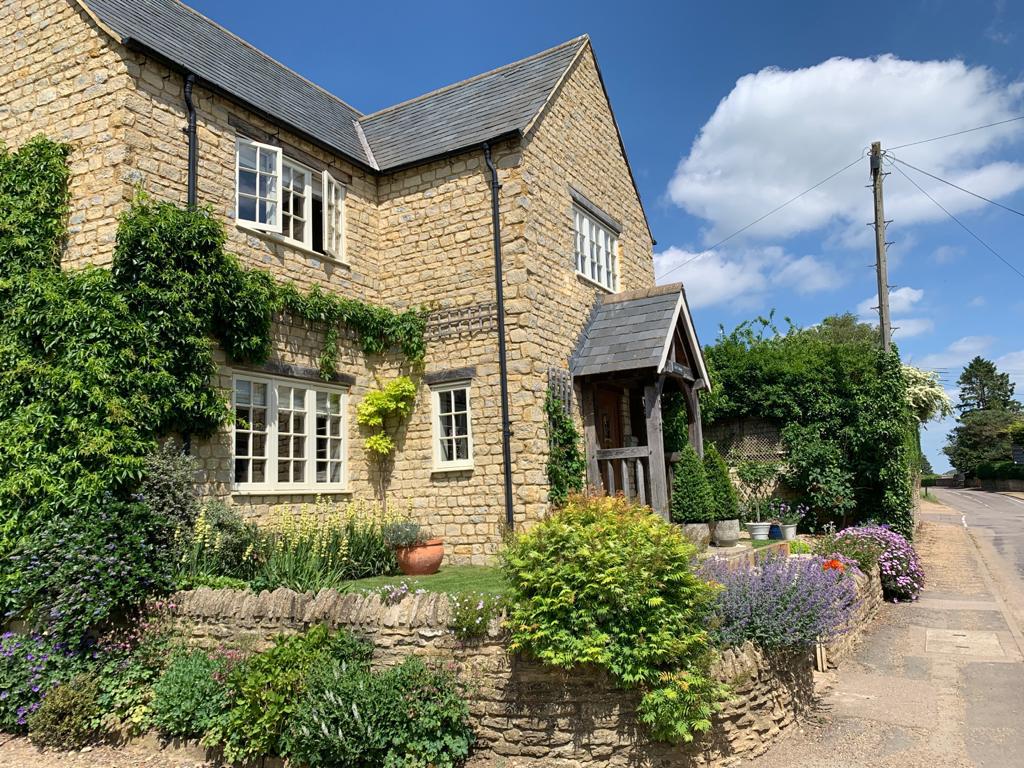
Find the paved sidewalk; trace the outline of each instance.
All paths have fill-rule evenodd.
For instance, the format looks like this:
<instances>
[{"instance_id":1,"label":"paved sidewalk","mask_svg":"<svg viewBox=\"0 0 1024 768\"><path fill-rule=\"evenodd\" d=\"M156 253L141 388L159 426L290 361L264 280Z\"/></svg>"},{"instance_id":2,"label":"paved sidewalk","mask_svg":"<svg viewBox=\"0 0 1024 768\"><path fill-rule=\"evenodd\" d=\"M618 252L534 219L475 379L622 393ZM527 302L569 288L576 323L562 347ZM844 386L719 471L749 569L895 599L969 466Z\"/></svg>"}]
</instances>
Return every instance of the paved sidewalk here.
<instances>
[{"instance_id":1,"label":"paved sidewalk","mask_svg":"<svg viewBox=\"0 0 1024 768\"><path fill-rule=\"evenodd\" d=\"M963 767L1024 768L1024 662L1019 632L975 542L969 536L957 512L941 505L927 504L922 515L923 525L916 544L924 562L927 584L921 599L913 605L885 605L875 626L856 653L838 672L829 673L821 707L796 733L780 741L767 756L741 764L749 768L959 768Z\"/></svg>"}]
</instances>

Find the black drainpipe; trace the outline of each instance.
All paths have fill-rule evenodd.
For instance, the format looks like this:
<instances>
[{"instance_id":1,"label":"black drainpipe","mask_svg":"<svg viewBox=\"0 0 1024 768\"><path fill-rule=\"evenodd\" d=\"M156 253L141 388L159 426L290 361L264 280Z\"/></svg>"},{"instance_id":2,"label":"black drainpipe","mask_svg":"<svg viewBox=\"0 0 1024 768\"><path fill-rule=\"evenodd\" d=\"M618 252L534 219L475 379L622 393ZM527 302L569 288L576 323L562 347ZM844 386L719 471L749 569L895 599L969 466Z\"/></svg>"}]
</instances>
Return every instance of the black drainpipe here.
<instances>
[{"instance_id":1,"label":"black drainpipe","mask_svg":"<svg viewBox=\"0 0 1024 768\"><path fill-rule=\"evenodd\" d=\"M492 161L490 145L486 141L483 145L485 161L491 175L492 219L497 315L497 325L501 404L502 414L502 442L505 508L506 525L511 530L514 526L511 466L511 431L509 412L508 377L505 331L505 317L503 293L503 271L499 206L499 194L500 186L497 170Z\"/></svg>"},{"instance_id":2,"label":"black drainpipe","mask_svg":"<svg viewBox=\"0 0 1024 768\"><path fill-rule=\"evenodd\" d=\"M189 208L195 208L197 204L197 165L198 157L196 119L196 112L192 96L196 78L192 72L186 76L184 83L184 99L188 114L188 121L185 131L188 143L187 192L187 203ZM190 456L192 444L191 433L185 431L182 435L182 442L183 452Z\"/></svg>"},{"instance_id":3,"label":"black drainpipe","mask_svg":"<svg viewBox=\"0 0 1024 768\"><path fill-rule=\"evenodd\" d=\"M184 83L184 98L188 113L188 122L185 130L188 140L187 204L191 209L197 205L197 162L198 158L197 147L196 112L192 97L193 88L197 78L192 72L186 76Z\"/></svg>"}]
</instances>

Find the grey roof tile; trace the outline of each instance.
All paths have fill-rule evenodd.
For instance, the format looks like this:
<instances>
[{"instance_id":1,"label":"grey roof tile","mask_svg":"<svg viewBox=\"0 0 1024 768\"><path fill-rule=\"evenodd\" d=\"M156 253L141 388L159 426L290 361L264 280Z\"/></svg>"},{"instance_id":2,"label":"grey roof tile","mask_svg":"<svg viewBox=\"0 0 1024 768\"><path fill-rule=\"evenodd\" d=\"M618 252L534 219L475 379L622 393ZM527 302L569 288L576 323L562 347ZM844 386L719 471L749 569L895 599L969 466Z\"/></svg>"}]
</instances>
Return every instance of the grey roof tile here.
<instances>
[{"instance_id":1,"label":"grey roof tile","mask_svg":"<svg viewBox=\"0 0 1024 768\"><path fill-rule=\"evenodd\" d=\"M287 123L309 136L365 165L372 165L363 148L354 124L361 114L343 101L289 69L209 19L176 0L85 0L85 4L101 22L126 41L130 39L196 75L200 79L269 115Z\"/></svg>"},{"instance_id":2,"label":"grey roof tile","mask_svg":"<svg viewBox=\"0 0 1024 768\"><path fill-rule=\"evenodd\" d=\"M381 169L395 168L478 144L503 135L524 131L543 106L587 39L580 37L520 61L360 118L360 123Z\"/></svg>"}]
</instances>

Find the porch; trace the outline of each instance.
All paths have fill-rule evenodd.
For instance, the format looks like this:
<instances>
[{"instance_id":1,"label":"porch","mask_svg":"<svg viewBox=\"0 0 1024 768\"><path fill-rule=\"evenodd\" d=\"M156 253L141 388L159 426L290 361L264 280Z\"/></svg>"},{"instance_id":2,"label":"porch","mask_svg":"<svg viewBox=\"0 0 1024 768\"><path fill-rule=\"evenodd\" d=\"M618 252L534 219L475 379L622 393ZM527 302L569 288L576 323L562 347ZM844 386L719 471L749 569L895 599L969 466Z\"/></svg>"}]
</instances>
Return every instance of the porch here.
<instances>
[{"instance_id":1,"label":"porch","mask_svg":"<svg viewBox=\"0 0 1024 768\"><path fill-rule=\"evenodd\" d=\"M704 452L698 391L708 386L708 377L681 283L641 291L608 296L596 307L570 367L579 394L584 426L588 486L608 494L620 493L649 506L668 519L673 457L666 454L664 438L664 405L668 395L676 392L685 405L688 441L700 453Z\"/></svg>"}]
</instances>

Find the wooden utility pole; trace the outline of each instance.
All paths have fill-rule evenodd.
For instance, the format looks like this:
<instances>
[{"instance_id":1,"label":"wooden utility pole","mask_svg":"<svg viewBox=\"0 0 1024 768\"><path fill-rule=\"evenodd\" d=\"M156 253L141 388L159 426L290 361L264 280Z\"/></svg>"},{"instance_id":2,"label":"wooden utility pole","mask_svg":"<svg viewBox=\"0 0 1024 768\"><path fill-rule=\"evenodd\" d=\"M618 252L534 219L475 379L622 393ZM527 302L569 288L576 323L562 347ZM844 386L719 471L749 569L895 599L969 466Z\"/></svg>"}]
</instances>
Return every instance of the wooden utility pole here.
<instances>
[{"instance_id":1,"label":"wooden utility pole","mask_svg":"<svg viewBox=\"0 0 1024 768\"><path fill-rule=\"evenodd\" d=\"M887 274L887 261L885 232L886 228L883 201L883 179L886 174L882 170L882 152L880 142L872 142L870 154L870 169L874 202L874 224L876 251L876 267L878 291L878 305L882 346L885 353L891 350L891 325L889 305L889 290Z\"/></svg>"}]
</instances>

